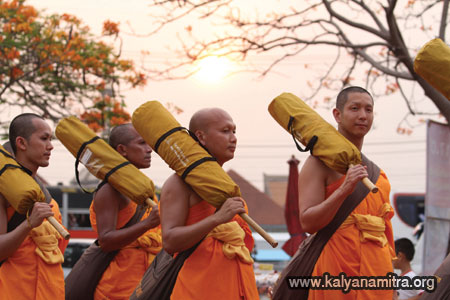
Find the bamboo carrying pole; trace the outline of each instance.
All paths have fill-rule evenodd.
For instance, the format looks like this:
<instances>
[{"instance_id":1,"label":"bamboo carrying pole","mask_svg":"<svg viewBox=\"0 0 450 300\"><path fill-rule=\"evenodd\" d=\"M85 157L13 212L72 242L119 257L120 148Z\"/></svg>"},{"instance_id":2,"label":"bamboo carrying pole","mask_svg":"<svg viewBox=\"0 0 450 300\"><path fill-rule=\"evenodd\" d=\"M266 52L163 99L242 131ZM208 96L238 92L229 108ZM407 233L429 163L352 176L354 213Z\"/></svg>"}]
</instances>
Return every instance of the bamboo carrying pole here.
<instances>
[{"instance_id":1,"label":"bamboo carrying pole","mask_svg":"<svg viewBox=\"0 0 450 300\"><path fill-rule=\"evenodd\" d=\"M51 225L55 228L62 237L66 240L70 239L70 234L66 230L55 218L51 216L52 217L48 217L47 219Z\"/></svg>"},{"instance_id":2,"label":"bamboo carrying pole","mask_svg":"<svg viewBox=\"0 0 450 300\"><path fill-rule=\"evenodd\" d=\"M249 225L267 241L273 248L277 247L278 243L278 242L273 239L266 231L249 216L245 213L240 214L240 215L243 220L247 222L248 226Z\"/></svg>"},{"instance_id":3,"label":"bamboo carrying pole","mask_svg":"<svg viewBox=\"0 0 450 300\"><path fill-rule=\"evenodd\" d=\"M362 179L363 184L373 193L377 193L378 191L378 187L373 183L372 182L369 178L366 177ZM355 165L351 164L348 166L352 167Z\"/></svg>"},{"instance_id":4,"label":"bamboo carrying pole","mask_svg":"<svg viewBox=\"0 0 450 300\"><path fill-rule=\"evenodd\" d=\"M66 240L70 239L70 235L68 231L52 216L51 216L47 218L48 222L55 228L62 237ZM45 196L47 200L52 198L52 197L46 188L40 181L35 178L34 179L34 180L38 185ZM31 209L31 208L32 207L28 208Z\"/></svg>"},{"instance_id":5,"label":"bamboo carrying pole","mask_svg":"<svg viewBox=\"0 0 450 300\"><path fill-rule=\"evenodd\" d=\"M152 200L153 199L147 198L145 201L145 202L147 205L148 206L153 207L157 207L157 203Z\"/></svg>"}]
</instances>

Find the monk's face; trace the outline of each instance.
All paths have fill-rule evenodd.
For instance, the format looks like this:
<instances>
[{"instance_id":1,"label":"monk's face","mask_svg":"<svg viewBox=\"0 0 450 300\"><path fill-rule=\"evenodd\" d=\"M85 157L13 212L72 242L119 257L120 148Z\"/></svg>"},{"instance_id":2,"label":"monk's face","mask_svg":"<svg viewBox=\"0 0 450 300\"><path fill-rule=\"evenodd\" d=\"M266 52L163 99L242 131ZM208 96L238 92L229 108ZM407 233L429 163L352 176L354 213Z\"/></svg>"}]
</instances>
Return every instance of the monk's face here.
<instances>
[{"instance_id":1,"label":"monk's face","mask_svg":"<svg viewBox=\"0 0 450 300\"><path fill-rule=\"evenodd\" d=\"M132 126L129 130L127 133L133 137L127 145L121 145L121 149L119 152L125 157L134 165L138 168L146 168L150 167L151 163L151 155L152 149Z\"/></svg>"},{"instance_id":2,"label":"monk's face","mask_svg":"<svg viewBox=\"0 0 450 300\"><path fill-rule=\"evenodd\" d=\"M28 139L23 139L23 148L27 162L24 162L26 166L33 168L44 167L48 166L51 153L53 146L51 142L52 136L52 132L50 126L43 120L39 118L34 118L32 122L35 129L34 131Z\"/></svg>"},{"instance_id":3,"label":"monk's face","mask_svg":"<svg viewBox=\"0 0 450 300\"><path fill-rule=\"evenodd\" d=\"M209 117L209 121L206 127L202 131L199 138L200 141L217 160L220 165L222 165L233 158L236 148L237 143L236 132L236 126L229 114L222 110L214 110Z\"/></svg>"},{"instance_id":4,"label":"monk's face","mask_svg":"<svg viewBox=\"0 0 450 300\"><path fill-rule=\"evenodd\" d=\"M339 130L344 136L352 138L363 138L367 134L371 127L373 122L373 101L370 95L365 93L353 92L348 94L348 98L342 110L334 109L334 115L339 127Z\"/></svg>"}]
</instances>

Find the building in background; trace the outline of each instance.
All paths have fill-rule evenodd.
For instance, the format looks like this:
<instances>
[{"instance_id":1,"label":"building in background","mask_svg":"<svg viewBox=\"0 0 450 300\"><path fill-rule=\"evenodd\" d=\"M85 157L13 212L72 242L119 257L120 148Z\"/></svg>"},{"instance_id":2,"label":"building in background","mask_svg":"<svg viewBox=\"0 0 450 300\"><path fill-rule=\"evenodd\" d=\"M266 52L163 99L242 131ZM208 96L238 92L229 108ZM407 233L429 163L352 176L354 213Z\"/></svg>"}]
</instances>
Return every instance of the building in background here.
<instances>
[{"instance_id":1,"label":"building in background","mask_svg":"<svg viewBox=\"0 0 450 300\"><path fill-rule=\"evenodd\" d=\"M46 186L53 197L59 204L63 218L63 225L70 231L72 238L96 238L96 234L92 230L90 226L89 215L89 208L93 197L92 194L85 193L78 184L74 177L67 186L61 184L54 186ZM242 196L246 200L249 210L249 215L268 232L282 232L286 231L286 227L284 217L283 207L277 204L266 194L260 191L247 180L233 170L229 170L228 174L240 188ZM79 177L81 185L85 190L94 191L100 181L84 168L79 171ZM159 188L156 189L158 194Z\"/></svg>"},{"instance_id":2,"label":"building in background","mask_svg":"<svg viewBox=\"0 0 450 300\"><path fill-rule=\"evenodd\" d=\"M269 232L283 232L287 231L284 216L283 206L281 206L274 202L272 198L255 187L247 180L234 170L230 169L227 173L240 188L241 193L248 206L249 214L259 225ZM287 194L285 190L283 194Z\"/></svg>"}]
</instances>

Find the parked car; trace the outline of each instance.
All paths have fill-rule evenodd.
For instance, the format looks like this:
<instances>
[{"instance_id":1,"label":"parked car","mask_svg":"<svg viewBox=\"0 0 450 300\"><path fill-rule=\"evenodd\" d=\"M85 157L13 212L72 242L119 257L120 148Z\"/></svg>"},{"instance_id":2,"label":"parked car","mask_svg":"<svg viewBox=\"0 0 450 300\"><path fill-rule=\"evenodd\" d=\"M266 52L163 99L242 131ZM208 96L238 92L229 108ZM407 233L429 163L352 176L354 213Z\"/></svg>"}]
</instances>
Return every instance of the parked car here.
<instances>
[{"instance_id":1,"label":"parked car","mask_svg":"<svg viewBox=\"0 0 450 300\"><path fill-rule=\"evenodd\" d=\"M65 278L70 272L72 268L81 256L86 249L96 240L94 239L74 238L70 239L67 247L64 253L64 261L62 265L64 273Z\"/></svg>"}]
</instances>

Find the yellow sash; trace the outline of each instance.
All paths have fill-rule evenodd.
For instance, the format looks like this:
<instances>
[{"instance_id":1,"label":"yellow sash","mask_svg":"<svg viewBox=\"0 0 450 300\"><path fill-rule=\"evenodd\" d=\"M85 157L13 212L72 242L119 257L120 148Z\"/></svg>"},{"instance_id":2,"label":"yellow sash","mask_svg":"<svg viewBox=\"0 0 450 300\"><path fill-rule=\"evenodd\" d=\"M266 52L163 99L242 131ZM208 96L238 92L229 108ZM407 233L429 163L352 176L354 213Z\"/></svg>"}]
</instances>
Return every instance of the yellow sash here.
<instances>
[{"instance_id":1,"label":"yellow sash","mask_svg":"<svg viewBox=\"0 0 450 300\"><path fill-rule=\"evenodd\" d=\"M38 227L34 228L30 231L30 235L34 242L37 246L35 251L37 255L43 259L46 263L51 264L56 264L64 262L64 257L60 250L58 246L58 242L59 234L53 226L45 219L42 224Z\"/></svg>"},{"instance_id":2,"label":"yellow sash","mask_svg":"<svg viewBox=\"0 0 450 300\"><path fill-rule=\"evenodd\" d=\"M350 214L347 218L343 223L340 228L345 228L349 226L354 224L359 229L360 233L360 238L361 242L371 241L380 246L380 247L384 247L388 243L387 238L385 234L385 219L392 213L393 209L388 203L384 203L379 212L378 216L357 214ZM395 256L394 250L390 247L391 255Z\"/></svg>"},{"instance_id":3,"label":"yellow sash","mask_svg":"<svg viewBox=\"0 0 450 300\"><path fill-rule=\"evenodd\" d=\"M222 224L214 228L208 235L214 238L223 242L223 252L225 256L229 259L233 259L237 255L240 260L245 263L250 264L254 262L247 247L246 247L244 242L245 232L239 225L236 221L233 221L228 223Z\"/></svg>"},{"instance_id":4,"label":"yellow sash","mask_svg":"<svg viewBox=\"0 0 450 300\"><path fill-rule=\"evenodd\" d=\"M137 240L133 242L125 247L123 248L141 248L153 255L148 255L148 262L149 264L153 261L154 257L162 248L162 241L161 230L159 227L157 230L153 231L148 231L137 239Z\"/></svg>"}]
</instances>

